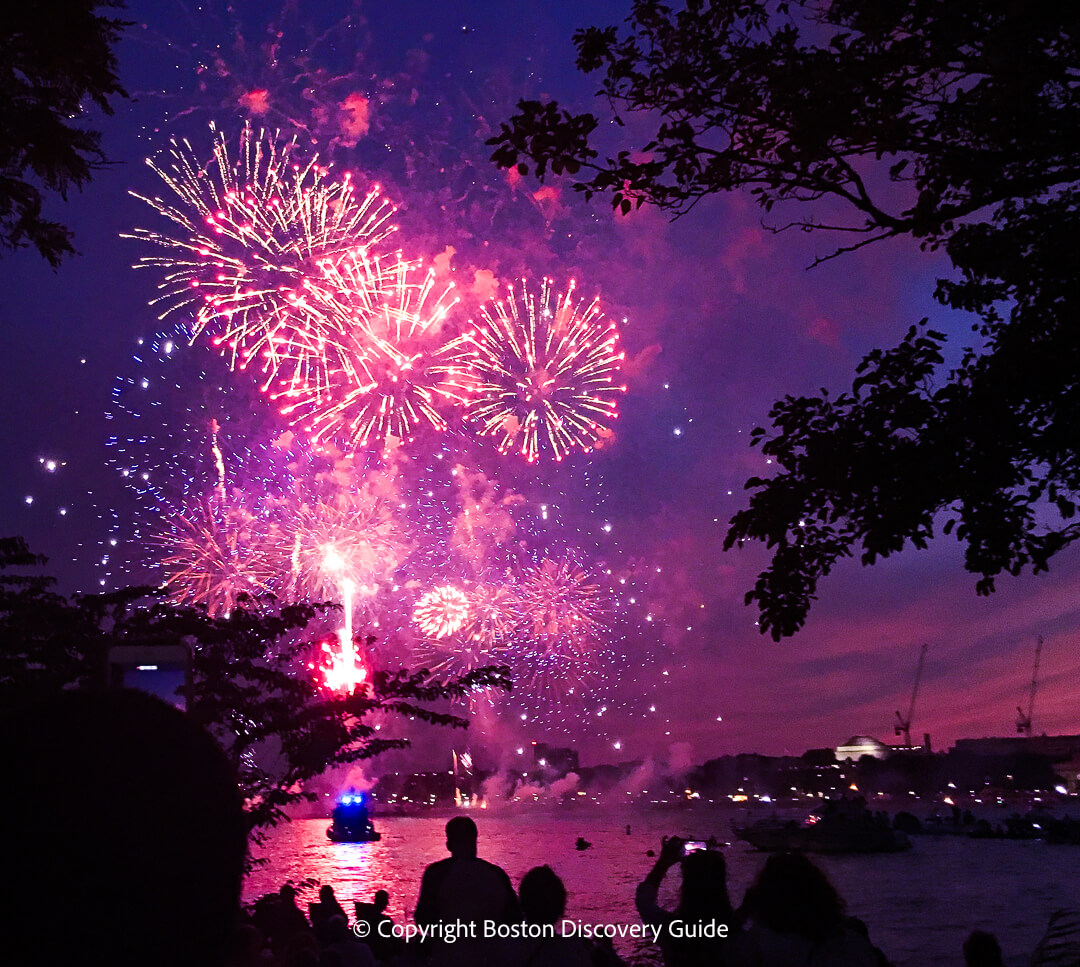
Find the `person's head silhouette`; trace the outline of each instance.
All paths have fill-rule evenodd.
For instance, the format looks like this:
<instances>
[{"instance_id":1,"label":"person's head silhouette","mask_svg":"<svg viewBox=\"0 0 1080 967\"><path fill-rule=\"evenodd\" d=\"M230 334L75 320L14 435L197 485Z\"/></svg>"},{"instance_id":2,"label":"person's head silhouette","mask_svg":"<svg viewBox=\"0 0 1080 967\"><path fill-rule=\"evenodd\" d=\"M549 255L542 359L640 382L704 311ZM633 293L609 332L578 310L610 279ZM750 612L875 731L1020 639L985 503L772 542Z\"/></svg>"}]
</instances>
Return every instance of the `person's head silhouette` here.
<instances>
[{"instance_id":1,"label":"person's head silhouette","mask_svg":"<svg viewBox=\"0 0 1080 967\"><path fill-rule=\"evenodd\" d=\"M841 930L844 921L845 904L822 871L800 852L771 854L752 887L748 891L745 906L756 922L777 931L819 940Z\"/></svg>"},{"instance_id":2,"label":"person's head silhouette","mask_svg":"<svg viewBox=\"0 0 1080 967\"><path fill-rule=\"evenodd\" d=\"M544 865L530 869L522 878L519 889L519 896L522 913L526 922L534 924L555 924L562 918L565 912L567 896L565 887L559 876L548 866Z\"/></svg>"},{"instance_id":3,"label":"person's head silhouette","mask_svg":"<svg viewBox=\"0 0 1080 967\"><path fill-rule=\"evenodd\" d=\"M385 911L389 904L389 895L386 890L380 889L374 894L373 901L373 906L376 911L381 914Z\"/></svg>"},{"instance_id":4,"label":"person's head silhouette","mask_svg":"<svg viewBox=\"0 0 1080 967\"><path fill-rule=\"evenodd\" d=\"M143 693L125 690L71 691L3 716L7 789L0 808L0 823L7 832L5 871L20 887L10 902L0 905L0 927L7 949L23 951L29 963L69 962L73 957L116 967L214 967L225 961L236 924L247 828L234 773L217 743L185 713Z\"/></svg>"},{"instance_id":5,"label":"person's head silhouette","mask_svg":"<svg viewBox=\"0 0 1080 967\"><path fill-rule=\"evenodd\" d=\"M731 911L726 878L726 864L723 854L714 850L698 850L687 855L681 862L682 880L680 899L680 912L705 916L727 917Z\"/></svg>"},{"instance_id":6,"label":"person's head silhouette","mask_svg":"<svg viewBox=\"0 0 1080 967\"><path fill-rule=\"evenodd\" d=\"M471 818L463 816L455 816L446 823L446 842L448 851L456 858L475 858L477 854L478 831L475 823Z\"/></svg>"},{"instance_id":7,"label":"person's head silhouette","mask_svg":"<svg viewBox=\"0 0 1080 967\"><path fill-rule=\"evenodd\" d=\"M973 930L966 939L962 947L966 967L1002 967L1003 963L1001 947L997 939L993 934L980 930Z\"/></svg>"}]
</instances>

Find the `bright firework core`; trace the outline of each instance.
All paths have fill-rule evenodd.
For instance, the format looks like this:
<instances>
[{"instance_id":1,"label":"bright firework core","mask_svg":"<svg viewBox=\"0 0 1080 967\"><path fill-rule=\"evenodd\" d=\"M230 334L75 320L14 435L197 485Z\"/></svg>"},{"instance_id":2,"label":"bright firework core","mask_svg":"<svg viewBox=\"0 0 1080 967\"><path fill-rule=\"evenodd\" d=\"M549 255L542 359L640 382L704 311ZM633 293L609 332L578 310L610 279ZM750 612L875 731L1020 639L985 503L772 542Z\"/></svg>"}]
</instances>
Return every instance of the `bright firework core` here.
<instances>
[{"instance_id":1,"label":"bright firework core","mask_svg":"<svg viewBox=\"0 0 1080 967\"><path fill-rule=\"evenodd\" d=\"M459 589L451 586L443 586L430 591L419 600L414 611L414 620L424 633L435 638L443 638L453 634L465 625L469 617L470 609L468 597Z\"/></svg>"}]
</instances>

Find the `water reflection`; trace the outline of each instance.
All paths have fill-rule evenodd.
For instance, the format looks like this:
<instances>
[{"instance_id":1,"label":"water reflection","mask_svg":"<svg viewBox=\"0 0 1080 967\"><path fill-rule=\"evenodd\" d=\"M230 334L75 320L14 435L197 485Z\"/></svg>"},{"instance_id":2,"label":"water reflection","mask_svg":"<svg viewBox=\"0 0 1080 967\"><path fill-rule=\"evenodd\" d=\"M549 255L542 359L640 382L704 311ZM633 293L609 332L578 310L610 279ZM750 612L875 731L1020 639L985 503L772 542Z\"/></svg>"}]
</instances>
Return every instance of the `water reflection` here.
<instances>
[{"instance_id":1,"label":"water reflection","mask_svg":"<svg viewBox=\"0 0 1080 967\"><path fill-rule=\"evenodd\" d=\"M945 841L923 838L908 853L871 856L823 857L818 860L849 905L849 911L867 922L873 939L898 967L961 961L961 943L972 928L986 929L999 936L1008 963L1024 964L1055 908L1080 904L1075 873L1076 848L1050 846L1041 842L975 841L949 837ZM526 870L547 863L561 876L569 893L567 917L595 923L638 923L633 901L635 887L653 863L645 851L658 849L661 835L678 834L692 839L729 838L731 811L701 809L693 813L612 813L528 811L477 815L480 856L505 868L516 887ZM383 840L364 844L331 843L324 834L329 820L300 820L276 829L260 853L268 861L245 882L246 901L308 876L331 885L351 916L353 899L369 900L380 887L391 895L389 913L398 923L411 917L424 867L445 855L445 817L374 817ZM765 858L739 842L726 850L731 898L737 905ZM675 906L679 874L672 872L661 891L661 904ZM619 947L622 953L641 961L645 947ZM593 848L580 853L573 848L578 835L592 842Z\"/></svg>"}]
</instances>

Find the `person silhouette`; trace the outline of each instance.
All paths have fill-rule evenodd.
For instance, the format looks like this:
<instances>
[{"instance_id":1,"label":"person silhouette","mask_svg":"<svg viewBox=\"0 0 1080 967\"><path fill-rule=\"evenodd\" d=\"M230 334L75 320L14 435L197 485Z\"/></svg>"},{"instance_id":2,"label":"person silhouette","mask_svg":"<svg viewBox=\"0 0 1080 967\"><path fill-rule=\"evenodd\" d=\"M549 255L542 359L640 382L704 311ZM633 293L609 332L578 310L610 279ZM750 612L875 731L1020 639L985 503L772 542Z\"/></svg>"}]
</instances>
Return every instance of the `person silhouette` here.
<instances>
[{"instance_id":1,"label":"person silhouette","mask_svg":"<svg viewBox=\"0 0 1080 967\"><path fill-rule=\"evenodd\" d=\"M638 887L635 896L635 905L644 923L661 928L659 943L666 967L691 967L740 963L741 939L739 926L729 899L726 880L726 863L720 851L700 850L686 854L684 838L664 837L656 864ZM682 880L679 904L674 911L665 910L658 905L658 892L667 871L676 865L681 865ZM680 930L674 932L672 927L677 920ZM712 925L712 935L708 935L708 925ZM720 933L719 926L727 928Z\"/></svg>"},{"instance_id":2,"label":"person silhouette","mask_svg":"<svg viewBox=\"0 0 1080 967\"><path fill-rule=\"evenodd\" d=\"M273 940L278 941L286 941L295 935L304 933L311 928L307 917L297 903L297 890L292 884L286 883L280 888L278 903L275 914L276 918Z\"/></svg>"},{"instance_id":3,"label":"person silhouette","mask_svg":"<svg viewBox=\"0 0 1080 967\"><path fill-rule=\"evenodd\" d=\"M558 928L566 909L567 893L561 878L547 865L531 869L522 878L519 889L519 899L524 922L531 925L548 925L554 927L554 936L526 937L509 941L502 951L502 963L532 967L592 967L593 961L591 947L579 938L562 936Z\"/></svg>"},{"instance_id":4,"label":"person silhouette","mask_svg":"<svg viewBox=\"0 0 1080 967\"><path fill-rule=\"evenodd\" d=\"M3 738L6 793L0 800L0 822L6 831L4 873L19 886L0 908L0 927L6 948L28 964L67 964L74 959L117 967L222 967L230 953L239 916L240 889L246 851L247 825L234 771L216 741L187 714L152 696L131 690L114 689L98 691L67 691L0 717ZM62 897L62 912L41 897Z\"/></svg>"},{"instance_id":5,"label":"person silhouette","mask_svg":"<svg viewBox=\"0 0 1080 967\"><path fill-rule=\"evenodd\" d=\"M310 922L320 946L325 946L328 942L328 925L331 918L335 916L339 917L347 923L347 915L336 898L332 885L324 884L320 888L318 901L310 903L308 907Z\"/></svg>"},{"instance_id":6,"label":"person silhouette","mask_svg":"<svg viewBox=\"0 0 1080 967\"><path fill-rule=\"evenodd\" d=\"M800 852L771 854L752 886L748 890L740 913L749 918L750 925L746 932L746 944L750 961L761 967L783 967L795 963L812 963L824 967L879 967L880 955L863 932L852 927L845 915L846 905L822 871Z\"/></svg>"},{"instance_id":7,"label":"person silhouette","mask_svg":"<svg viewBox=\"0 0 1080 967\"><path fill-rule=\"evenodd\" d=\"M403 949L404 941L399 937L392 936L389 926L394 922L385 912L389 905L389 893L384 889L379 889L374 895L371 902L354 901L354 906L357 924L367 924L367 930L364 940L370 947L377 961L389 961Z\"/></svg>"},{"instance_id":8,"label":"person silhouette","mask_svg":"<svg viewBox=\"0 0 1080 967\"><path fill-rule=\"evenodd\" d=\"M414 917L418 925L439 929L444 924L461 934L450 944L437 937L431 945L432 964L440 965L463 964L480 965L494 962L496 945L483 940L484 923L510 924L520 920L517 898L507 873L496 865L477 857L478 829L471 818L456 815L446 823L446 844L451 856L432 863L424 871Z\"/></svg>"}]
</instances>

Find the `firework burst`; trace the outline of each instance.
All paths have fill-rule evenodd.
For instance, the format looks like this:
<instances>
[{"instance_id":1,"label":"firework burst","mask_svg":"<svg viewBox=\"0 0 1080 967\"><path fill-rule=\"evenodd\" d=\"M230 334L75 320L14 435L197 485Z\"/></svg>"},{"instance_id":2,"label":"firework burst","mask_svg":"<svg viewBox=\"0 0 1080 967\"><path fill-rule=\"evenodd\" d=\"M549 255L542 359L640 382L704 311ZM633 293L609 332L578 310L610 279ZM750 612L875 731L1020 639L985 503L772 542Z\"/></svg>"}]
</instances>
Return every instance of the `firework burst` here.
<instances>
[{"instance_id":1,"label":"firework burst","mask_svg":"<svg viewBox=\"0 0 1080 967\"><path fill-rule=\"evenodd\" d=\"M457 301L452 285L436 288L434 273L419 264L397 260L390 266L361 252L353 253L325 267L328 296L323 309L339 331L324 357L328 375L326 381L295 381L272 397L284 401L280 412L306 429L314 441L333 440L349 448L372 447L387 455L397 440L410 439L422 425L443 431L447 424L441 410L461 399L452 378L448 344L442 333L445 320ZM372 277L381 281L377 295L363 282Z\"/></svg>"},{"instance_id":2,"label":"firework burst","mask_svg":"<svg viewBox=\"0 0 1080 967\"><path fill-rule=\"evenodd\" d=\"M531 694L564 695L595 677L599 664L597 657L607 630L603 620L603 606L599 585L569 553L558 560L545 558L523 570L518 587L522 616L519 640L515 643L513 668L516 680L527 685Z\"/></svg>"},{"instance_id":3,"label":"firework burst","mask_svg":"<svg viewBox=\"0 0 1080 967\"><path fill-rule=\"evenodd\" d=\"M458 588L446 584L428 592L419 599L413 611L413 620L424 634L433 638L445 638L452 635L464 626L469 617L469 600L466 594Z\"/></svg>"},{"instance_id":4,"label":"firework burst","mask_svg":"<svg viewBox=\"0 0 1080 967\"><path fill-rule=\"evenodd\" d=\"M147 161L171 191L171 200L135 194L180 230L176 236L138 228L128 237L148 241L165 252L136 262L164 272L155 303L163 307L162 318L173 311L195 309L193 339L205 333L228 355L232 368L246 369L253 361L267 374L267 387L275 380L325 383L324 361L326 347L337 335L322 308L327 296L319 290L329 265L349 252L374 247L394 229L389 220L394 209L375 186L365 194L358 193L349 174L333 181L316 156L305 162L299 161L296 139L283 140L244 126L236 157L231 156L227 138L211 124L214 137L213 159L202 167L188 141L173 142L168 165ZM378 278L370 278L364 285L378 286Z\"/></svg>"},{"instance_id":5,"label":"firework burst","mask_svg":"<svg viewBox=\"0 0 1080 967\"><path fill-rule=\"evenodd\" d=\"M617 416L617 396L627 387L616 384L624 354L618 350L618 332L614 323L606 320L597 301L574 303L575 285L572 281L564 295L554 293L550 279L544 279L539 296L533 295L523 281L519 292L510 287L507 300L481 310L481 322L455 343L457 381L462 392L468 392L467 417L483 435L495 436L500 453L516 448L531 463L548 450L560 461L574 447L590 451L611 433L611 424Z\"/></svg>"},{"instance_id":6,"label":"firework burst","mask_svg":"<svg viewBox=\"0 0 1080 967\"><path fill-rule=\"evenodd\" d=\"M211 616L226 614L234 609L242 596L257 597L269 592L277 568L272 546L260 532L257 520L246 508L228 505L217 499L200 502L191 512L175 516L171 531L156 536L154 542L163 550L159 565L165 574L163 586L176 603L204 606Z\"/></svg>"},{"instance_id":7,"label":"firework burst","mask_svg":"<svg viewBox=\"0 0 1080 967\"><path fill-rule=\"evenodd\" d=\"M462 628L462 635L467 639L493 652L506 647L513 634L519 607L518 595L513 587L493 584L481 584L470 589L468 594L469 606L468 617Z\"/></svg>"},{"instance_id":8,"label":"firework burst","mask_svg":"<svg viewBox=\"0 0 1080 967\"><path fill-rule=\"evenodd\" d=\"M602 627L600 619L602 611L599 585L568 553L559 560L545 558L538 564L527 568L521 578L520 597L530 639L545 653L562 653L568 656L584 657L588 654Z\"/></svg>"},{"instance_id":9,"label":"firework burst","mask_svg":"<svg viewBox=\"0 0 1080 967\"><path fill-rule=\"evenodd\" d=\"M440 615L440 608L445 615L442 598L430 604L424 616L431 619L424 630L429 634L413 648L413 655L420 664L438 673L465 674L483 666L510 664L509 648L517 619L515 594L511 587L494 584L480 584L468 588L462 593L467 605L467 614L453 632L445 635L431 634L432 628L437 632L446 626ZM455 594L454 601L459 615L461 601ZM458 591L453 588L443 588L436 591ZM431 592L421 603L435 593Z\"/></svg>"},{"instance_id":10,"label":"firework burst","mask_svg":"<svg viewBox=\"0 0 1080 967\"><path fill-rule=\"evenodd\" d=\"M284 590L286 598L314 600L340 600L347 582L356 600L373 599L407 553L399 522L386 500L362 493L349 493L302 502L297 506L290 502L283 508L282 547L287 564L287 585Z\"/></svg>"}]
</instances>

